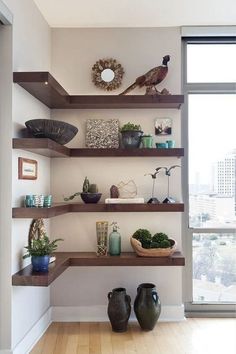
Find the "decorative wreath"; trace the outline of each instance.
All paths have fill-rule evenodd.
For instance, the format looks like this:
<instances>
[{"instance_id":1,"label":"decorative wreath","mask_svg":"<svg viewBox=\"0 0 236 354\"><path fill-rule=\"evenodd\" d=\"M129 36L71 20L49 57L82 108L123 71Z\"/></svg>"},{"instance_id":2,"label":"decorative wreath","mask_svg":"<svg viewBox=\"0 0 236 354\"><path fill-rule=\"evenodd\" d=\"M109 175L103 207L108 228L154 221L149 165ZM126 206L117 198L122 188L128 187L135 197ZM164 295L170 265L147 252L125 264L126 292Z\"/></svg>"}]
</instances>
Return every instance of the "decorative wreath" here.
<instances>
[{"instance_id":1,"label":"decorative wreath","mask_svg":"<svg viewBox=\"0 0 236 354\"><path fill-rule=\"evenodd\" d=\"M115 59L109 58L107 59L101 59L99 60L93 65L92 70L92 80L95 85L96 86L107 91L111 91L116 89L120 87L122 79L124 74L124 70L120 63L118 63ZM109 82L107 82L103 80L101 75L102 73L105 69L111 69L114 73L114 78Z\"/></svg>"}]
</instances>

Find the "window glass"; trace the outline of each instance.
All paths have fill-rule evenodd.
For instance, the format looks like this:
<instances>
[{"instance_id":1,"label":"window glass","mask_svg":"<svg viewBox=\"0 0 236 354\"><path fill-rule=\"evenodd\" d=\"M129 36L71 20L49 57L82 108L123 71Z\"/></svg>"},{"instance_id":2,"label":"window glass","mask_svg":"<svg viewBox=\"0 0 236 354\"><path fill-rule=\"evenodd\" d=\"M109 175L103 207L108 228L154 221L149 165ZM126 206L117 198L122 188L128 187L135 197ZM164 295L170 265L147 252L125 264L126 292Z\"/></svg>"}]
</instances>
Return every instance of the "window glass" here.
<instances>
[{"instance_id":1,"label":"window glass","mask_svg":"<svg viewBox=\"0 0 236 354\"><path fill-rule=\"evenodd\" d=\"M189 94L189 204L190 208L189 213L189 226L198 228L200 227L209 228L236 227L235 198L235 194L236 186L235 182L236 170L236 140L235 136L236 128L236 94Z\"/></svg>"},{"instance_id":2,"label":"window glass","mask_svg":"<svg viewBox=\"0 0 236 354\"><path fill-rule=\"evenodd\" d=\"M187 49L187 82L190 83L215 83L219 82L224 83L231 82L236 82L236 43L234 44L188 44Z\"/></svg>"},{"instance_id":3,"label":"window glass","mask_svg":"<svg viewBox=\"0 0 236 354\"><path fill-rule=\"evenodd\" d=\"M193 302L207 302L236 303L236 298L236 234L224 233L225 234L213 233L209 234L195 233L193 235Z\"/></svg>"}]
</instances>

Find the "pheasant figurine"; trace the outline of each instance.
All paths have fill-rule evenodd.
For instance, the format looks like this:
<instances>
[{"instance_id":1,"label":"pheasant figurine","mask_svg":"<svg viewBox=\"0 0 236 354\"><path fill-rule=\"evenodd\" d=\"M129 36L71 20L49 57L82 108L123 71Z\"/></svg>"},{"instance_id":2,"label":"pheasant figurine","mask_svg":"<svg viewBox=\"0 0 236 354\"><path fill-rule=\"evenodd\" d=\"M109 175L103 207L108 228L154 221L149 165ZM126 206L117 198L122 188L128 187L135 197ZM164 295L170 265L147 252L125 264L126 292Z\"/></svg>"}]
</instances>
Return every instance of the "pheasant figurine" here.
<instances>
[{"instance_id":1,"label":"pheasant figurine","mask_svg":"<svg viewBox=\"0 0 236 354\"><path fill-rule=\"evenodd\" d=\"M171 56L167 55L163 57L162 65L159 66L152 69L145 74L137 78L134 83L121 93L120 95L124 95L126 94L135 88L138 87L140 88L146 86L147 88L147 92L149 92L153 90L154 89L156 93L159 93L156 88L155 86L164 80L168 72L168 68L167 64L170 60L170 57Z\"/></svg>"}]
</instances>

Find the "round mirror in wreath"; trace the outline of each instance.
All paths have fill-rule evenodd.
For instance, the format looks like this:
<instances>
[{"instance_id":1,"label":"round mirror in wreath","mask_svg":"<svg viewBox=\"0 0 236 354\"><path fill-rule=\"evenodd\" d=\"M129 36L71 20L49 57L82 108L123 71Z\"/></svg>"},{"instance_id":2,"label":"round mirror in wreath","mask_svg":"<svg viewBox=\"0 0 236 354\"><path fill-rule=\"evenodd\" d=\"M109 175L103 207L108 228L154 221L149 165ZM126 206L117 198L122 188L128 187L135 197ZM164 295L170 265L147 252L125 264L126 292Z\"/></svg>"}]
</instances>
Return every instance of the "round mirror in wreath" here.
<instances>
[{"instance_id":1,"label":"round mirror in wreath","mask_svg":"<svg viewBox=\"0 0 236 354\"><path fill-rule=\"evenodd\" d=\"M124 70L120 63L119 63L114 59L111 58L107 59L101 59L99 60L93 65L92 70L92 80L95 85L96 86L102 89L107 91L111 91L116 89L120 87L124 73Z\"/></svg>"}]
</instances>

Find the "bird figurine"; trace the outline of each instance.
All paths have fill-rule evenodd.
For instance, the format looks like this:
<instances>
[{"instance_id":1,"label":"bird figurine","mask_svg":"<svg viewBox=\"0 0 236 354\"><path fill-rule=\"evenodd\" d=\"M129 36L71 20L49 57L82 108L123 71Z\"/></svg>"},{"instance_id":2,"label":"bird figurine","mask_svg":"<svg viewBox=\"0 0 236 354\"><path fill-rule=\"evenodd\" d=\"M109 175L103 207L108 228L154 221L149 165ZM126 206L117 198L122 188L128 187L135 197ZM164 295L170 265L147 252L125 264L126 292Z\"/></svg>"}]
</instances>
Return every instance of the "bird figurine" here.
<instances>
[{"instance_id":1,"label":"bird figurine","mask_svg":"<svg viewBox=\"0 0 236 354\"><path fill-rule=\"evenodd\" d=\"M157 176L156 178L157 175L163 167L159 167L155 170L156 172L152 174L153 173L145 174L145 176L149 175L151 176L153 181L152 190L152 195L150 199L149 199L147 203L150 204L158 204L161 202L157 199L159 198L154 197L155 184L156 180Z\"/></svg>"},{"instance_id":2,"label":"bird figurine","mask_svg":"<svg viewBox=\"0 0 236 354\"><path fill-rule=\"evenodd\" d=\"M168 68L167 64L170 60L170 57L171 56L167 55L163 57L162 65L159 66L152 69L145 74L141 76L138 77L133 84L129 86L126 90L125 90L119 95L124 95L126 94L137 87L141 88L142 87L147 87L147 93L154 90L157 93L159 93L156 88L156 85L163 81L166 76L168 72Z\"/></svg>"},{"instance_id":3,"label":"bird figurine","mask_svg":"<svg viewBox=\"0 0 236 354\"><path fill-rule=\"evenodd\" d=\"M176 203L176 202L171 196L170 198L169 191L169 178L171 175L171 170L177 167L181 168L179 167L182 167L178 165L174 165L168 168L166 167L162 167L165 169L165 174L168 178L167 196L163 201L163 203ZM158 170L158 169L159 168L155 169Z\"/></svg>"}]
</instances>

